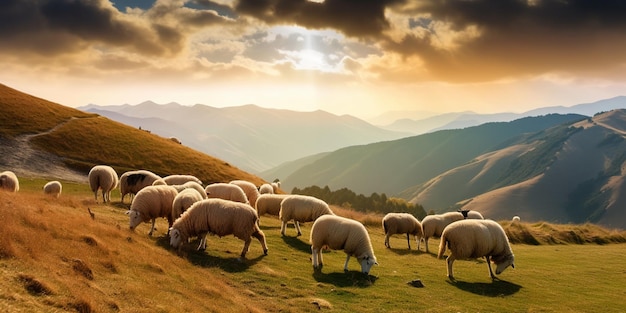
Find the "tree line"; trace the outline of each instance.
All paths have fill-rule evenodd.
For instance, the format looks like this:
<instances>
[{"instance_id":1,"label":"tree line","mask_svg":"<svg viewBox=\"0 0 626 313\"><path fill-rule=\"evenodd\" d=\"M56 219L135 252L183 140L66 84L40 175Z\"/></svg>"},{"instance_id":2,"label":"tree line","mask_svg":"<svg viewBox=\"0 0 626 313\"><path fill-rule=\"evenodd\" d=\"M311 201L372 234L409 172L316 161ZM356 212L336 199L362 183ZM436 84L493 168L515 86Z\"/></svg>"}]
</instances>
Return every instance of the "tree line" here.
<instances>
[{"instance_id":1,"label":"tree line","mask_svg":"<svg viewBox=\"0 0 626 313\"><path fill-rule=\"evenodd\" d=\"M339 206L361 212L368 213L372 212L384 214L392 212L403 212L412 214L421 220L426 216L426 212L422 206L418 204L412 204L403 199L397 198L390 198L384 193L372 193L369 197L362 194L357 194L347 188L343 188L333 191L327 186L323 188L315 185L301 189L294 187L291 194L297 194L313 196L322 200L330 204Z\"/></svg>"}]
</instances>

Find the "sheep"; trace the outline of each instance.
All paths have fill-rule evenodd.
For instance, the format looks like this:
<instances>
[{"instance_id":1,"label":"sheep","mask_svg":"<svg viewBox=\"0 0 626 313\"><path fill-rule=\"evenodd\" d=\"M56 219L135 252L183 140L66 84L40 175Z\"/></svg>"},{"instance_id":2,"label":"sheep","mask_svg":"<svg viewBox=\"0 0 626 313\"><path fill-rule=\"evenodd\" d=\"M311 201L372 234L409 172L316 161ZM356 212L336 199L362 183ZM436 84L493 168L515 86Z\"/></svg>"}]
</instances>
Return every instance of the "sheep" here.
<instances>
[{"instance_id":1,"label":"sheep","mask_svg":"<svg viewBox=\"0 0 626 313\"><path fill-rule=\"evenodd\" d=\"M197 191L201 195L203 199L207 199L207 195L205 189L199 184L193 181L189 181L181 185L172 185L172 187L176 188L179 193L184 190L187 189L193 189Z\"/></svg>"},{"instance_id":2,"label":"sheep","mask_svg":"<svg viewBox=\"0 0 626 313\"><path fill-rule=\"evenodd\" d=\"M287 197L291 195L287 194L261 194L257 199L255 206L259 217L265 214L271 214L269 215L279 216L281 206L281 202Z\"/></svg>"},{"instance_id":3,"label":"sheep","mask_svg":"<svg viewBox=\"0 0 626 313\"><path fill-rule=\"evenodd\" d=\"M447 212L442 214L429 215L424 218L421 223L423 231L423 237L425 245L425 249L427 253L429 252L428 245L428 241L430 237L440 237L442 232L446 226L453 222L465 219L464 214L460 212ZM479 212L475 211L466 211L467 217L465 218L471 219L483 219L483 216Z\"/></svg>"},{"instance_id":4,"label":"sheep","mask_svg":"<svg viewBox=\"0 0 626 313\"><path fill-rule=\"evenodd\" d=\"M147 186L151 186L155 181L161 178L161 177L149 171L145 170L139 170L135 171L128 171L122 174L120 178L120 184L121 202L123 203L124 198L126 194L131 194L131 196L138 193L142 189Z\"/></svg>"},{"instance_id":5,"label":"sheep","mask_svg":"<svg viewBox=\"0 0 626 313\"><path fill-rule=\"evenodd\" d=\"M293 220L298 236L302 235L299 223L302 222L312 222L321 216L327 214L335 215L334 214L327 203L320 199L311 196L301 195L290 195L281 201L281 208L279 213L279 217L281 221L281 235L285 236L287 222Z\"/></svg>"},{"instance_id":6,"label":"sheep","mask_svg":"<svg viewBox=\"0 0 626 313\"><path fill-rule=\"evenodd\" d=\"M206 249L206 235L209 233L214 234L220 237L232 234L236 237L245 242L240 257L244 260L253 236L257 238L261 244L264 255L267 255L268 251L264 234L257 224L258 217L256 212L250 205L217 198L203 200L195 203L184 213L174 223L170 230L170 245L180 251L184 242L186 242L190 237L197 236L200 238L200 244L196 250Z\"/></svg>"},{"instance_id":7,"label":"sheep","mask_svg":"<svg viewBox=\"0 0 626 313\"><path fill-rule=\"evenodd\" d=\"M156 218L162 217L167 219L169 227L171 227L173 223L172 209L173 201L178 193L174 187L170 186L147 186L139 191L136 195L131 205L130 210L126 212L129 216L129 222L130 230L132 231L142 222L152 221L151 229L148 235L152 236L154 229Z\"/></svg>"},{"instance_id":8,"label":"sheep","mask_svg":"<svg viewBox=\"0 0 626 313\"><path fill-rule=\"evenodd\" d=\"M350 219L334 215L325 215L318 218L313 224L310 234L310 239L312 255L312 262L314 270L321 269L323 264L322 249L327 248L335 250L343 250L347 256L344 266L344 271L348 272L348 262L351 256L356 257L361 266L361 272L367 275L374 264L378 264L374 254L369 235L366 229L360 222Z\"/></svg>"},{"instance_id":9,"label":"sheep","mask_svg":"<svg viewBox=\"0 0 626 313\"><path fill-rule=\"evenodd\" d=\"M53 196L57 198L59 197L62 191L62 184L58 181L50 181L43 186L43 190L44 194Z\"/></svg>"},{"instance_id":10,"label":"sheep","mask_svg":"<svg viewBox=\"0 0 626 313\"><path fill-rule=\"evenodd\" d=\"M19 181L17 177L14 172L10 171L5 171L1 173L0 174L0 190L4 189L5 190L12 192L18 192L19 190Z\"/></svg>"},{"instance_id":11,"label":"sheep","mask_svg":"<svg viewBox=\"0 0 626 313\"><path fill-rule=\"evenodd\" d=\"M280 180L275 182L271 183L271 185L273 189L273 193L277 194L280 188L281 184Z\"/></svg>"},{"instance_id":12,"label":"sheep","mask_svg":"<svg viewBox=\"0 0 626 313\"><path fill-rule=\"evenodd\" d=\"M88 178L91 190L94 192L94 196L97 203L97 195L99 188L102 192L103 203L110 202L110 197L111 191L117 187L118 183L118 177L117 173L111 166L105 165L97 165L92 167L88 174Z\"/></svg>"},{"instance_id":13,"label":"sheep","mask_svg":"<svg viewBox=\"0 0 626 313\"><path fill-rule=\"evenodd\" d=\"M225 183L214 183L208 185L205 189L205 193L207 194L207 198L219 198L243 203L250 204L247 197L242 188L237 185Z\"/></svg>"},{"instance_id":14,"label":"sheep","mask_svg":"<svg viewBox=\"0 0 626 313\"><path fill-rule=\"evenodd\" d=\"M274 189L273 189L272 185L265 183L267 184L262 184L259 188L259 192L261 195L264 194L272 194L274 193Z\"/></svg>"},{"instance_id":15,"label":"sheep","mask_svg":"<svg viewBox=\"0 0 626 313\"><path fill-rule=\"evenodd\" d=\"M382 223L383 229L385 233L385 238L384 243L387 248L391 248L389 241L389 236L396 234L406 234L408 248L410 251L410 235L414 235L417 243L417 249L419 251L422 234L423 236L422 226L418 219L411 214L407 213L389 213L384 216Z\"/></svg>"},{"instance_id":16,"label":"sheep","mask_svg":"<svg viewBox=\"0 0 626 313\"><path fill-rule=\"evenodd\" d=\"M202 185L202 181L196 177L192 175L170 175L163 178L162 178L164 182L168 185L181 185L187 182L192 181Z\"/></svg>"},{"instance_id":17,"label":"sheep","mask_svg":"<svg viewBox=\"0 0 626 313\"><path fill-rule=\"evenodd\" d=\"M203 200L202 195L195 189L191 188L187 188L178 192L173 201L172 208L172 220L176 220L183 213L194 203Z\"/></svg>"},{"instance_id":18,"label":"sheep","mask_svg":"<svg viewBox=\"0 0 626 313\"><path fill-rule=\"evenodd\" d=\"M512 223L519 223L520 221L520 217L516 215L517 216L513 216L512 221Z\"/></svg>"},{"instance_id":19,"label":"sheep","mask_svg":"<svg viewBox=\"0 0 626 313\"><path fill-rule=\"evenodd\" d=\"M447 246L451 252L447 259L447 276L452 280L454 280L452 265L455 259L473 259L481 257L485 257L488 266L490 277L494 280L496 279L491 268L491 261L497 265L496 272L497 276L501 273L509 266L514 267L514 256L504 229L497 222L490 220L469 219L459 221L452 223L443 230L439 247L438 259L442 259Z\"/></svg>"},{"instance_id":20,"label":"sheep","mask_svg":"<svg viewBox=\"0 0 626 313\"><path fill-rule=\"evenodd\" d=\"M260 194L259 191L256 186L252 183L248 181L242 180L234 180L229 182L232 184L239 186L244 192L250 204L253 205L255 204L257 199Z\"/></svg>"}]
</instances>

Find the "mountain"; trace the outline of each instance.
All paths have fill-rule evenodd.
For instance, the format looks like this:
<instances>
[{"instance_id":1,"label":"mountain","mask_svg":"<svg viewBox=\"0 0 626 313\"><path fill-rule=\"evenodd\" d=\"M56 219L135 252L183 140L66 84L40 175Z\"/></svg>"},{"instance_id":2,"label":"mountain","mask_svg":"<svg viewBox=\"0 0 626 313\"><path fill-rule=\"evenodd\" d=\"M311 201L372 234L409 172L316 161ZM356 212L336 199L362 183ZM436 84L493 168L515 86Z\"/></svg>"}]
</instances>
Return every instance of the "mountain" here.
<instances>
[{"instance_id":1,"label":"mountain","mask_svg":"<svg viewBox=\"0 0 626 313\"><path fill-rule=\"evenodd\" d=\"M74 181L85 181L90 168L97 164L108 164L115 168L120 174L128 170L147 169L163 176L173 174L193 174L206 183L239 179L245 179L259 185L264 182L261 178L241 170L222 160L197 151L166 138L144 130L140 130L95 114L81 111L26 94L0 84L0 168L13 170L18 176L46 177ZM162 121L154 120L155 126Z\"/></svg>"},{"instance_id":2,"label":"mountain","mask_svg":"<svg viewBox=\"0 0 626 313\"><path fill-rule=\"evenodd\" d=\"M146 102L136 105L103 106L91 105L79 108L86 112L98 113L109 118L135 127L149 130L164 137L177 137L184 145L231 162L244 170L256 173L273 168L285 162L320 153L335 150L343 147L402 138L410 134L381 129L349 115L337 116L324 111L306 112L262 108L254 105L246 105L237 107L217 108L199 104L192 106L184 106L174 103L160 105L153 102Z\"/></svg>"},{"instance_id":3,"label":"mountain","mask_svg":"<svg viewBox=\"0 0 626 313\"><path fill-rule=\"evenodd\" d=\"M304 187L313 185L328 186L332 189L347 187L355 192L368 195L374 192L383 192L389 195L395 195L412 186L426 182L432 178L452 168L460 166L485 153L499 149L522 135L537 132L556 125L580 120L586 117L579 115L548 115L544 116L524 118L511 122L489 123L464 129L446 130L391 141L348 147L334 151L311 163L304 164L290 175L281 180L283 189L290 190L294 187Z\"/></svg>"},{"instance_id":4,"label":"mountain","mask_svg":"<svg viewBox=\"0 0 626 313\"><path fill-rule=\"evenodd\" d=\"M591 103L578 104L570 107L560 106L553 106L540 108L521 113L508 113L482 114L471 112L455 112L429 116L425 118L403 118L395 120L393 123L383 124L382 128L400 132L407 132L416 135L440 130L464 128L478 125L490 122L506 122L525 117L552 114L577 114L591 116L599 112L603 112L617 109L626 108L626 96L619 96L612 98L598 101Z\"/></svg>"}]
</instances>

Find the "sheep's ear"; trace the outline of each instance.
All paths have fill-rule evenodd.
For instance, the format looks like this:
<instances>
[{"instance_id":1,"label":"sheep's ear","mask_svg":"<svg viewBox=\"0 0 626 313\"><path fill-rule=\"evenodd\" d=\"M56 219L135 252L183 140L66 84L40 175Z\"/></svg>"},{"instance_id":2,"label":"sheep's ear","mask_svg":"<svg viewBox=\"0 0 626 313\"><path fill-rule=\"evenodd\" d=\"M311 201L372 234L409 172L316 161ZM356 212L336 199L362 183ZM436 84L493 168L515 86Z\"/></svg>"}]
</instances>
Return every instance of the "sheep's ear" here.
<instances>
[{"instance_id":1,"label":"sheep's ear","mask_svg":"<svg viewBox=\"0 0 626 313\"><path fill-rule=\"evenodd\" d=\"M130 212L132 211L128 210L125 212L126 215L130 215Z\"/></svg>"},{"instance_id":2,"label":"sheep's ear","mask_svg":"<svg viewBox=\"0 0 626 313\"><path fill-rule=\"evenodd\" d=\"M511 264L512 268L516 268L515 267L514 263Z\"/></svg>"}]
</instances>

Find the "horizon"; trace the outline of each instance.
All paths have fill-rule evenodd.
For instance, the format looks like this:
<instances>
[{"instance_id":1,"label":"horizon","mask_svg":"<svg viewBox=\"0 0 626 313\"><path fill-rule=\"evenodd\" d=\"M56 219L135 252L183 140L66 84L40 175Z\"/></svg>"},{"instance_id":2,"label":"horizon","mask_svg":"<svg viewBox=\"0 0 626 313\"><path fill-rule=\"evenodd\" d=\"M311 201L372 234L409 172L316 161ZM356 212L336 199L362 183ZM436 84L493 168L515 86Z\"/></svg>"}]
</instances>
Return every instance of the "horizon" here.
<instances>
[{"instance_id":1,"label":"horizon","mask_svg":"<svg viewBox=\"0 0 626 313\"><path fill-rule=\"evenodd\" d=\"M70 107L140 103L149 100L158 103L174 102L187 106L201 104L219 108L253 104L261 107L307 112L321 110L338 115L348 114L367 121L390 111L421 111L435 114L468 111L484 114L507 112L520 113L539 108L590 103L626 94L626 3L606 2L593 4L546 1L508 2L489 0L476 2L454 1L383 1L323 0L291 2L287 5L280 0L259 3L253 0L145 0L45 1L26 0L5 3L0 24L0 82L14 88Z\"/></svg>"}]
</instances>

